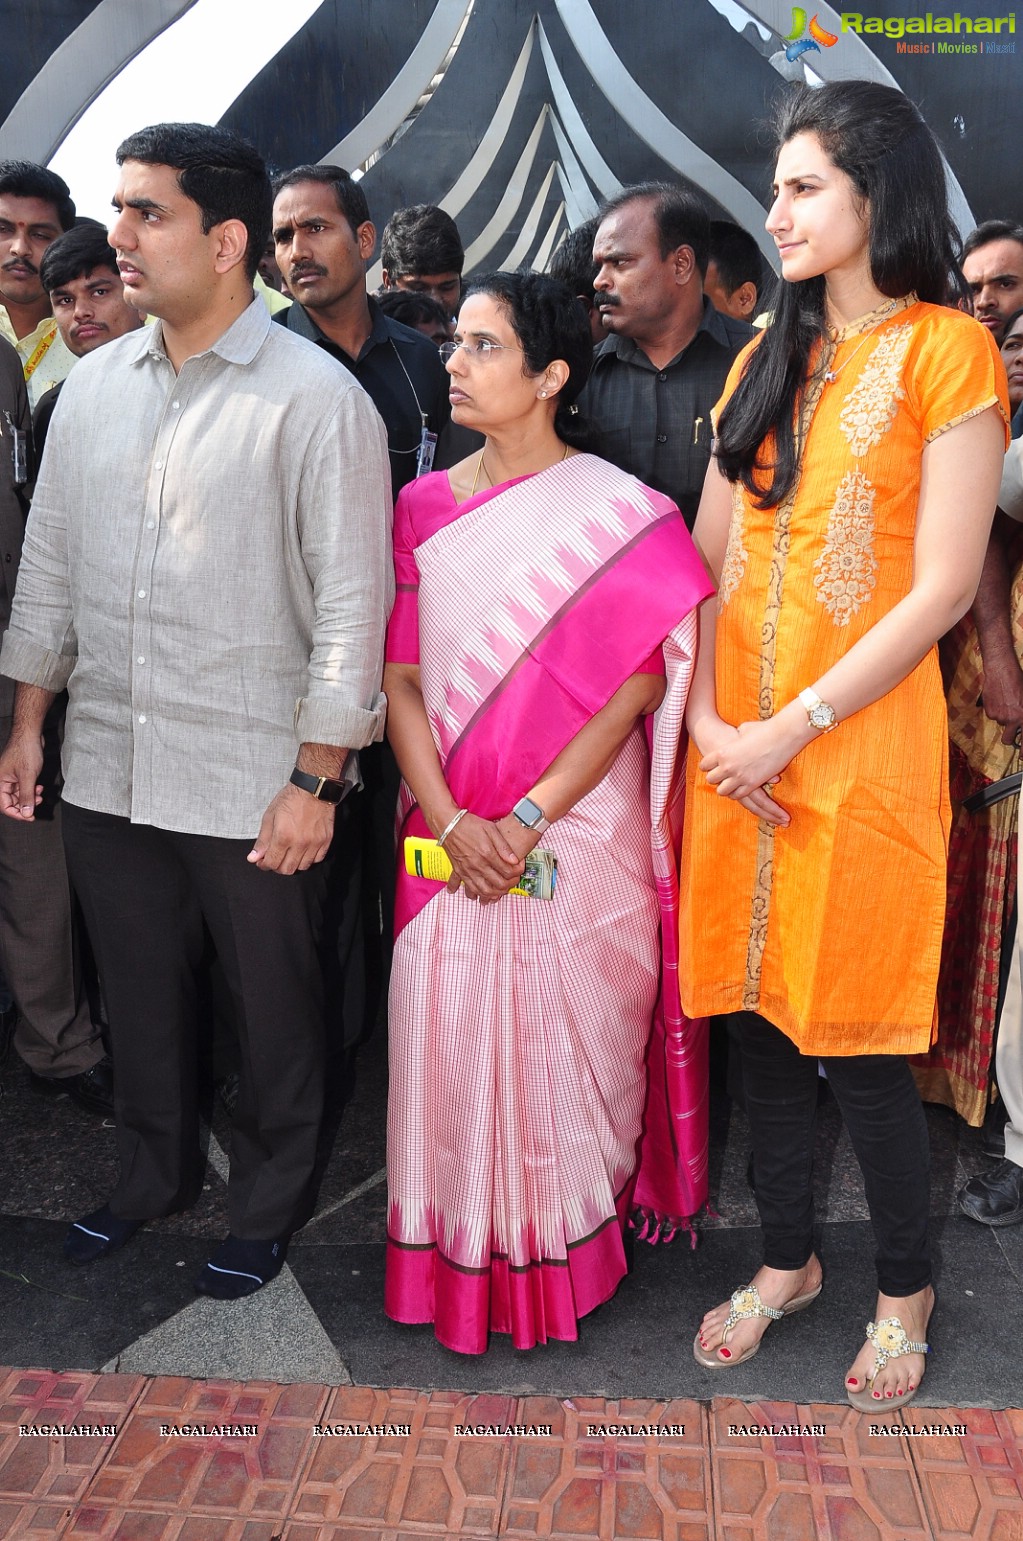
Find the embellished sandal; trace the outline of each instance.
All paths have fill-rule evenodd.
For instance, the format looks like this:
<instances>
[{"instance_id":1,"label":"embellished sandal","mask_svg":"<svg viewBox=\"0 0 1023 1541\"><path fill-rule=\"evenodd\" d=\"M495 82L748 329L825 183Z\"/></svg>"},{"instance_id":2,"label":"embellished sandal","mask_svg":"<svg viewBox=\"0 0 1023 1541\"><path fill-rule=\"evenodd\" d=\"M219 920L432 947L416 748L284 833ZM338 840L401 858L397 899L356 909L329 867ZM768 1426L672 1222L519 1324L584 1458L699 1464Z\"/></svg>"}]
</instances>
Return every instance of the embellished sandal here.
<instances>
[{"instance_id":1,"label":"embellished sandal","mask_svg":"<svg viewBox=\"0 0 1023 1541\"><path fill-rule=\"evenodd\" d=\"M875 1321L868 1321L866 1328L866 1336L875 1349L875 1365L873 1374L867 1377L863 1391L853 1391L846 1387L846 1395L851 1406L858 1411L870 1413L884 1410L872 1393L872 1387L877 1375L891 1359L912 1353L925 1355L930 1352L929 1343L909 1340L899 1317L894 1316ZM919 1389L918 1385L900 1397L892 1399L893 1409L905 1407L913 1400Z\"/></svg>"},{"instance_id":2,"label":"embellished sandal","mask_svg":"<svg viewBox=\"0 0 1023 1541\"><path fill-rule=\"evenodd\" d=\"M796 1297L781 1308L774 1308L762 1302L756 1285L752 1283L732 1293L730 1311L723 1328L721 1342L712 1350L703 1350L698 1332L693 1345L694 1358L703 1366L712 1369L725 1369L737 1366L749 1360L758 1352L762 1339L758 1340L737 1358L723 1360L718 1357L718 1350L727 1340L728 1333L740 1321L761 1317L776 1321L801 1310L810 1305L821 1294L822 1284L802 1295Z\"/></svg>"}]
</instances>

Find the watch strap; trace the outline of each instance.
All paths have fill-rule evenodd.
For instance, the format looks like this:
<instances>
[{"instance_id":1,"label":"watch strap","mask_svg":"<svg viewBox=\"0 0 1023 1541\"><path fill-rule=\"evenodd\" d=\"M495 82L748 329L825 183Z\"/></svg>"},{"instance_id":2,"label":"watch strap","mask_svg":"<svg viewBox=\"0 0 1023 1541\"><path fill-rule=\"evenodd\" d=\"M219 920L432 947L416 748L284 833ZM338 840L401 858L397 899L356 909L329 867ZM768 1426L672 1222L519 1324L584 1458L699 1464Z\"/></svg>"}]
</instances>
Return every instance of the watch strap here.
<instances>
[{"instance_id":1,"label":"watch strap","mask_svg":"<svg viewBox=\"0 0 1023 1541\"><path fill-rule=\"evenodd\" d=\"M810 726L819 732L829 732L837 726L837 716L833 707L823 701L819 694L809 686L799 692L798 698L807 712Z\"/></svg>"},{"instance_id":2,"label":"watch strap","mask_svg":"<svg viewBox=\"0 0 1023 1541\"><path fill-rule=\"evenodd\" d=\"M289 778L290 782L320 800L335 806L341 802L349 789L349 785L343 781L322 776L317 776L295 767Z\"/></svg>"},{"instance_id":3,"label":"watch strap","mask_svg":"<svg viewBox=\"0 0 1023 1541\"><path fill-rule=\"evenodd\" d=\"M513 816L525 827L538 834L544 834L550 826L550 822L546 817L543 810L530 797L523 797L515 805L512 810Z\"/></svg>"}]
</instances>

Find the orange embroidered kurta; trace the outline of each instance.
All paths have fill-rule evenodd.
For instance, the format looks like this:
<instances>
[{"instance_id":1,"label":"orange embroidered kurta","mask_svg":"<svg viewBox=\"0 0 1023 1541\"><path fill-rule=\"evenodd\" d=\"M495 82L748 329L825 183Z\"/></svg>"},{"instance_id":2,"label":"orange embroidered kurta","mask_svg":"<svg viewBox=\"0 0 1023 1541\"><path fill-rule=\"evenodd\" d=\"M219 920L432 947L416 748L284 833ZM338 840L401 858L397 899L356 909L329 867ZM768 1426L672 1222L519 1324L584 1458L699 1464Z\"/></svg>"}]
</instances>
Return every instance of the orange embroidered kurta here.
<instances>
[{"instance_id":1,"label":"orange embroidered kurta","mask_svg":"<svg viewBox=\"0 0 1023 1541\"><path fill-rule=\"evenodd\" d=\"M949 810L945 705L935 648L897 688L807 746L784 771L776 795L792 817L788 829L775 829L708 785L690 746L683 852L680 974L684 1008L691 1017L743 1009L758 1011L809 1054L904 1053L925 1051L931 1042L945 905ZM717 604L716 693L719 714L732 723L770 717L813 683L910 590L923 449L943 432L996 403L1008 421L1005 373L989 334L970 316L907 298L873 312L829 337L802 412L802 471L794 493L777 507L760 511L737 485ZM746 354L733 365L719 409L736 386Z\"/></svg>"}]
</instances>

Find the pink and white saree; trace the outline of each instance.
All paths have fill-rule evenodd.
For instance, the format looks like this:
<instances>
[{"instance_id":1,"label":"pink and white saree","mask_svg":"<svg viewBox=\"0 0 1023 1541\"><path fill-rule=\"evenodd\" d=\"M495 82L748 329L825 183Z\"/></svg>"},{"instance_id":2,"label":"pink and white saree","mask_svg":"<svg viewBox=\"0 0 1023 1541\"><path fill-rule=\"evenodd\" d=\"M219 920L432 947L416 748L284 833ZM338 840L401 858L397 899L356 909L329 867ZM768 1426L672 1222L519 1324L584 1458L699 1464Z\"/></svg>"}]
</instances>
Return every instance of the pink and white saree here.
<instances>
[{"instance_id":1,"label":"pink and white saree","mask_svg":"<svg viewBox=\"0 0 1023 1541\"><path fill-rule=\"evenodd\" d=\"M510 896L489 907L405 873L400 855L390 1008L389 1209L385 1310L399 1322L434 1322L437 1339L457 1352L483 1352L491 1330L511 1333L515 1347L578 1336L577 1320L612 1295L626 1269L622 1231L631 1205L638 1205L653 1233L689 1223L706 1199L706 1024L683 1019L677 989L677 864L681 811L679 740L696 636L694 609L711 587L673 503L598 458L581 455L456 505L443 472L405 488L394 519L398 598L388 640L389 660L420 663L423 698L449 786L458 803L489 819L504 815L629 676L644 669L667 672L668 692L652 723L634 729L605 778L541 839L560 864L553 902ZM404 787L401 838L430 831Z\"/></svg>"}]
</instances>

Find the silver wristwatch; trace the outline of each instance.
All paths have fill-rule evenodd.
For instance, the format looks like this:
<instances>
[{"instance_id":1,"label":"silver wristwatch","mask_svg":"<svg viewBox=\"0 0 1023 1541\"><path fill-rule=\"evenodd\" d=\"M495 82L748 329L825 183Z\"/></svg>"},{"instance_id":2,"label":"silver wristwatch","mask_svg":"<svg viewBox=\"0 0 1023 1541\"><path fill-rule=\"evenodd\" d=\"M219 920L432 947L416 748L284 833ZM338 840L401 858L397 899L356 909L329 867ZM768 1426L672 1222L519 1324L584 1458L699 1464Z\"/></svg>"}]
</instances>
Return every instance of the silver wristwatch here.
<instances>
[{"instance_id":1,"label":"silver wristwatch","mask_svg":"<svg viewBox=\"0 0 1023 1541\"><path fill-rule=\"evenodd\" d=\"M799 699L807 711L810 726L820 732L831 732L838 724L836 712L832 706L824 702L814 690L808 687L799 693Z\"/></svg>"},{"instance_id":2,"label":"silver wristwatch","mask_svg":"<svg viewBox=\"0 0 1023 1541\"><path fill-rule=\"evenodd\" d=\"M518 801L512 810L512 815L524 826L540 836L550 828L550 822L546 817L543 810L530 797L526 796Z\"/></svg>"}]
</instances>

